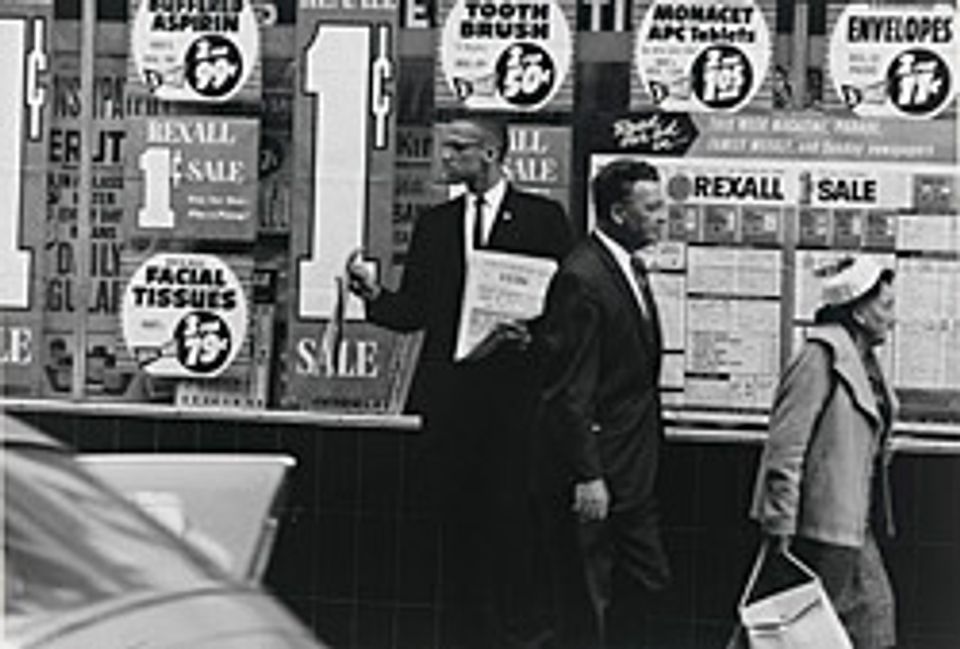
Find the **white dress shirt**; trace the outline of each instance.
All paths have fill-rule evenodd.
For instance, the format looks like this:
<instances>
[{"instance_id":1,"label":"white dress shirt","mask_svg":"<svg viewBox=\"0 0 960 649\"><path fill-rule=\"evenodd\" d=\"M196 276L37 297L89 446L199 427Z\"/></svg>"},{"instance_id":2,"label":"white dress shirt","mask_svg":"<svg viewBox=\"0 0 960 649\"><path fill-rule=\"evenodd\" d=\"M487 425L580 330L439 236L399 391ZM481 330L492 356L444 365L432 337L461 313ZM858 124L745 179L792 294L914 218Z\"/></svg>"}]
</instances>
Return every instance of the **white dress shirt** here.
<instances>
[{"instance_id":1,"label":"white dress shirt","mask_svg":"<svg viewBox=\"0 0 960 649\"><path fill-rule=\"evenodd\" d=\"M606 247L613 257L632 290L636 302L645 318L649 318L649 309L636 278L631 262L631 254L621 245L598 228L592 232L605 247Z\"/></svg>"},{"instance_id":2,"label":"white dress shirt","mask_svg":"<svg viewBox=\"0 0 960 649\"><path fill-rule=\"evenodd\" d=\"M488 243L496 216L499 212L506 190L506 179L501 179L487 190L483 195L482 211L484 240L481 244ZM465 249L468 253L474 249L473 235L474 229L474 221L476 217L476 195L469 191L465 198L465 235L464 239Z\"/></svg>"}]
</instances>

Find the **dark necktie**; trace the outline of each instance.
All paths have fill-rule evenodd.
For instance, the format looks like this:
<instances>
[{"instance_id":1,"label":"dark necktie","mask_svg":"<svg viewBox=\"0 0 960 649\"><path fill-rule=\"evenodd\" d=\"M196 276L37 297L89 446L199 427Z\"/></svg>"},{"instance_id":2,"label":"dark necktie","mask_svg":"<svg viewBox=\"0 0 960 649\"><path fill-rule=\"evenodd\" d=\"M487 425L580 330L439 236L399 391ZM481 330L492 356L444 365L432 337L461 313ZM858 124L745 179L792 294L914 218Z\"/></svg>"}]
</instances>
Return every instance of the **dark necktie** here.
<instances>
[{"instance_id":1,"label":"dark necktie","mask_svg":"<svg viewBox=\"0 0 960 649\"><path fill-rule=\"evenodd\" d=\"M643 261L637 256L631 256L631 267L637 282L643 302L642 315L644 319L649 325L649 330L653 344L653 360L652 369L654 377L659 377L661 365L660 351L663 343L658 311L649 283L646 270Z\"/></svg>"},{"instance_id":2,"label":"dark necktie","mask_svg":"<svg viewBox=\"0 0 960 649\"><path fill-rule=\"evenodd\" d=\"M473 194L474 202L473 244L473 249L481 249L485 247L484 236L483 207L485 203L484 198L482 194Z\"/></svg>"},{"instance_id":3,"label":"dark necktie","mask_svg":"<svg viewBox=\"0 0 960 649\"><path fill-rule=\"evenodd\" d=\"M631 257L631 267L642 297L641 311L645 317L653 323L655 329L659 327L658 312L649 283L645 266L642 260L639 256L635 255Z\"/></svg>"}]
</instances>

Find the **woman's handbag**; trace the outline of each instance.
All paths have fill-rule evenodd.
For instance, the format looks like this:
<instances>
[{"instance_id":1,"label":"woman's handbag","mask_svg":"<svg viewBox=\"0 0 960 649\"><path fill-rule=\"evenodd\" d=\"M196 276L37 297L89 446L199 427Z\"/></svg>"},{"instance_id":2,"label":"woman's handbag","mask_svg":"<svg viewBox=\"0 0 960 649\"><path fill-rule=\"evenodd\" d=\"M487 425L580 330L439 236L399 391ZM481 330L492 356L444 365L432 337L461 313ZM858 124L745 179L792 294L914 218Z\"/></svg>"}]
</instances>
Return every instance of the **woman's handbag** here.
<instances>
[{"instance_id":1,"label":"woman's handbag","mask_svg":"<svg viewBox=\"0 0 960 649\"><path fill-rule=\"evenodd\" d=\"M782 556L795 567L804 578L802 582L756 600L749 601L768 553L768 543L763 543L738 606L742 637L748 649L852 649L852 644L817 575L807 566L789 551L782 552Z\"/></svg>"}]
</instances>

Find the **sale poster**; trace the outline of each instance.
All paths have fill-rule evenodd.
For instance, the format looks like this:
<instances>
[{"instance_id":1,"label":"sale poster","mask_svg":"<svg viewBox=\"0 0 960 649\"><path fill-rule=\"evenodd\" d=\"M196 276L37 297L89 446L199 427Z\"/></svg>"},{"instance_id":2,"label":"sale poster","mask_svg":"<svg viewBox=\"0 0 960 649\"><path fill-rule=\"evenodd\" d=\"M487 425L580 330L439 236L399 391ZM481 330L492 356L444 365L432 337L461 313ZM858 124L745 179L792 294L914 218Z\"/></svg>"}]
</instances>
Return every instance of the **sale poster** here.
<instances>
[{"instance_id":1,"label":"sale poster","mask_svg":"<svg viewBox=\"0 0 960 649\"><path fill-rule=\"evenodd\" d=\"M0 5L0 60L4 61L0 74L0 84L5 89L0 95L0 250L0 365L0 394L11 396L34 396L39 392L41 320L43 311L42 257L44 247L46 152L49 146L50 109L52 97L49 90L52 64L51 29L53 14L52 2L37 1Z\"/></svg>"},{"instance_id":2,"label":"sale poster","mask_svg":"<svg viewBox=\"0 0 960 649\"><path fill-rule=\"evenodd\" d=\"M572 135L569 127L522 123L515 123L508 126L509 145L504 164L507 175L511 182L526 190L550 197L569 209L570 195L570 158L572 150Z\"/></svg>"},{"instance_id":3,"label":"sale poster","mask_svg":"<svg viewBox=\"0 0 960 649\"><path fill-rule=\"evenodd\" d=\"M119 339L118 318L122 282L120 260L126 245L124 234L125 192L124 156L128 142L127 118L142 112L158 113L166 109L155 100L135 102L126 92L124 24L110 24L98 28L99 53L94 62L93 123L90 229L85 268L79 266L81 240L79 235L80 177L83 98L80 83L79 24L59 36L64 48L57 50L53 60L52 109L47 156L48 165L43 265L43 335L38 347L43 368L42 392L44 396L63 397L71 393L78 314L85 314L87 334L85 394L97 398L124 398L132 378L117 368ZM86 297L80 296L81 274L89 278Z\"/></svg>"},{"instance_id":4,"label":"sale poster","mask_svg":"<svg viewBox=\"0 0 960 649\"><path fill-rule=\"evenodd\" d=\"M144 235L164 236L181 239L253 241L257 232L259 123L257 119L210 116L167 115L143 117L129 122L127 203L131 210L131 236Z\"/></svg>"},{"instance_id":5,"label":"sale poster","mask_svg":"<svg viewBox=\"0 0 960 649\"><path fill-rule=\"evenodd\" d=\"M397 29L395 12L379 6L340 7L316 2L316 6L300 6L296 35L297 93L294 106L294 147L295 183L289 278L291 288L286 365L282 402L285 407L346 412L397 412L401 409L416 359L416 337L396 334L365 321L363 302L346 292L345 263L352 252L360 249L383 283L391 287L399 274L395 259L394 170L398 138L396 124Z\"/></svg>"}]
</instances>

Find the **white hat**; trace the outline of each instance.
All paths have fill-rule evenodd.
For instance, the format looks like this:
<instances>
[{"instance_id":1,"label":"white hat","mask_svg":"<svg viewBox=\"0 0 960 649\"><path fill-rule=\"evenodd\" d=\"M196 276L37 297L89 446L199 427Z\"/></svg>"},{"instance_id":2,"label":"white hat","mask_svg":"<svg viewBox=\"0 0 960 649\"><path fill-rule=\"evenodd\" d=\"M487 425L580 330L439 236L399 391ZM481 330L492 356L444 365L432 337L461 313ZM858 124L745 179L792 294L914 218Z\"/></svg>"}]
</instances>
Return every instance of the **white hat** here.
<instances>
[{"instance_id":1,"label":"white hat","mask_svg":"<svg viewBox=\"0 0 960 649\"><path fill-rule=\"evenodd\" d=\"M823 279L821 297L823 306L836 306L846 304L859 298L869 292L886 273L892 278L893 271L882 266L871 257L864 256L844 257L838 261L830 274Z\"/></svg>"}]
</instances>

